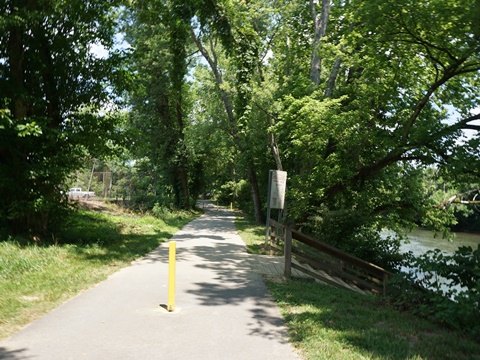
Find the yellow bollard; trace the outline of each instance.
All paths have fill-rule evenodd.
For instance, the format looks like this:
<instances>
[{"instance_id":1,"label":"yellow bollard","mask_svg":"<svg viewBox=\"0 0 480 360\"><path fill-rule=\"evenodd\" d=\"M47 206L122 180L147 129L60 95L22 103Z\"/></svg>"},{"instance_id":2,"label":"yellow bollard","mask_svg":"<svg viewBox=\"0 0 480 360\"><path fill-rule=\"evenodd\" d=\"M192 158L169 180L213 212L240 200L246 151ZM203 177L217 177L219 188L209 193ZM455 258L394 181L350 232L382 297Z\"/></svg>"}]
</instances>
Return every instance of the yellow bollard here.
<instances>
[{"instance_id":1,"label":"yellow bollard","mask_svg":"<svg viewBox=\"0 0 480 360\"><path fill-rule=\"evenodd\" d=\"M169 279L168 300L167 309L170 313L174 311L175 303L175 273L176 251L176 241L170 241L169 244Z\"/></svg>"},{"instance_id":2,"label":"yellow bollard","mask_svg":"<svg viewBox=\"0 0 480 360\"><path fill-rule=\"evenodd\" d=\"M230 205L230 209L232 212L233 208L233 203L231 203Z\"/></svg>"}]
</instances>

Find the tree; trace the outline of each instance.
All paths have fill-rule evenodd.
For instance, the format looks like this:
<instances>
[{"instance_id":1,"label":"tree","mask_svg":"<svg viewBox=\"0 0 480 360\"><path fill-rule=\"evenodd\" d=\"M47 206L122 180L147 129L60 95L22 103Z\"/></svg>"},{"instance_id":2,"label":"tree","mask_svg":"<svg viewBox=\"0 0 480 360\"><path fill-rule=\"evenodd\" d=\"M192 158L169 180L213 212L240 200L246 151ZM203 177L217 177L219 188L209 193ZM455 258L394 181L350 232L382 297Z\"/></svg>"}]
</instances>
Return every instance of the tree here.
<instances>
[{"instance_id":1,"label":"tree","mask_svg":"<svg viewBox=\"0 0 480 360\"><path fill-rule=\"evenodd\" d=\"M411 1L311 1L302 3L286 1L272 3L259 0L244 2L221 0L200 3L171 1L138 2L134 28L137 33L137 71L141 75L132 118L138 129L151 140L141 153L156 164L177 164L162 174L180 174L183 165L189 175L201 168L201 177L187 179L190 190L215 174L233 190L241 180L249 180L253 195L252 201L257 220L261 221L266 184L260 180L273 165L288 172L289 221L335 242L368 251L381 241L377 231L386 226L399 231L422 220L439 228L449 219L441 207L425 194L423 168L434 165L440 168L445 179L460 188L478 174L479 153L478 94L480 62L479 55L478 0L470 0L466 3L433 1L423 4ZM196 62L186 54L195 52L194 44L204 60ZM195 79L194 87L199 94L191 94L188 79ZM220 156L229 164L220 172ZM465 130L474 134L462 139Z\"/></svg>"},{"instance_id":2,"label":"tree","mask_svg":"<svg viewBox=\"0 0 480 360\"><path fill-rule=\"evenodd\" d=\"M51 219L60 219L59 212L66 203L62 185L69 174L79 165L86 154L91 153L99 156L111 150L116 133L115 117L105 113L101 114L97 111L109 102L107 85L121 74L116 69L118 57L112 56L106 59L96 58L90 49L95 43L111 50L115 30L114 1L74 1L65 2L52 0L38 1L20 1L6 0L0 6L0 100L1 117L0 132L0 211L1 224L19 232L27 230L32 236L45 235L52 229Z\"/></svg>"},{"instance_id":3,"label":"tree","mask_svg":"<svg viewBox=\"0 0 480 360\"><path fill-rule=\"evenodd\" d=\"M134 3L127 16L130 23L126 26L127 39L135 50L132 58L131 69L136 75L136 83L130 94L130 101L132 105L131 119L132 127L137 133L133 154L140 158L146 157L155 171L154 179L163 178L163 183L155 182L160 186L172 187L175 196L175 207L189 209L192 203L190 174L195 164L189 162L189 151L185 137L185 131L188 126L189 100L189 85L186 80L189 57L187 53L190 46L189 23L191 16L187 3L173 1L169 3L161 1L141 2Z\"/></svg>"},{"instance_id":4,"label":"tree","mask_svg":"<svg viewBox=\"0 0 480 360\"><path fill-rule=\"evenodd\" d=\"M136 50L132 68L138 76L137 88L130 93L133 106L132 126L138 130L142 140L147 136L151 141L137 145L137 155L149 158L155 168L163 169L163 179L172 184L174 189L182 188L184 199L189 197L190 190L199 193L199 184L205 179L207 161L201 149L207 150L208 146L186 136L197 132L188 130L201 116L192 105L202 107L201 101L190 103L192 97L187 79L189 65L195 65L194 58L188 55L193 52L192 41L204 57L213 76L214 82L225 117L222 128L233 141L235 170L231 172L248 178L252 191L253 208L258 221L262 222L262 192L257 179L263 159L256 156L258 150L257 139L266 135L268 121L254 117L262 112L255 110L253 98L255 83L261 76L262 56L259 49L263 47L262 40L269 27L267 6L261 1L249 4L226 1L215 1L202 3L179 1L158 1L154 2L137 2L132 7L127 28L128 39ZM260 146L265 146L264 140ZM157 166L157 161L163 165Z\"/></svg>"},{"instance_id":5,"label":"tree","mask_svg":"<svg viewBox=\"0 0 480 360\"><path fill-rule=\"evenodd\" d=\"M403 1L362 2L358 1L332 2L326 31L313 45L321 58L318 84L312 92L300 92L296 83L283 71L277 75L291 84L288 90L282 89L282 122L275 127L287 158L283 165L290 175L290 193L295 202L289 209L294 222L316 224L316 231L326 236L332 229L345 229L335 234L338 241L361 237L362 229L385 226L396 227L414 223L418 218L441 217L440 210L424 197L419 174L424 166L439 164L453 182L467 182L478 176L480 128L474 121L480 119L478 89L480 78L480 42L477 17L480 10L478 1L447 3L436 0L421 4L409 0ZM300 4L296 10L303 20L312 10ZM310 68L307 55L297 63L304 68L305 79ZM291 38L300 36L294 24L288 24ZM473 130L476 135L461 141L464 129ZM284 59L279 70L288 66ZM341 222L348 218L351 226ZM304 81L299 87L307 88ZM288 62L289 69L295 66Z\"/></svg>"},{"instance_id":6,"label":"tree","mask_svg":"<svg viewBox=\"0 0 480 360\"><path fill-rule=\"evenodd\" d=\"M200 9L198 27L192 29L191 34L200 52L206 61L211 71L228 120L228 131L238 152L235 163L238 169L242 169L251 187L253 209L257 223L263 223L263 206L266 190L259 183L259 174L265 179L269 167L263 156L266 145L270 144L276 165L282 167L277 145L272 134L268 138L268 128L271 123L271 115L261 102L270 95L270 91L264 92L268 87L266 78L268 65L265 58L270 51L270 44L277 27L275 21L276 11L268 2L256 1L247 3L237 2L212 2L208 11ZM222 67L218 60L221 55L226 55L228 66ZM231 84L227 85L223 75L231 73L236 74L230 77ZM212 46L220 39L221 46Z\"/></svg>"}]
</instances>

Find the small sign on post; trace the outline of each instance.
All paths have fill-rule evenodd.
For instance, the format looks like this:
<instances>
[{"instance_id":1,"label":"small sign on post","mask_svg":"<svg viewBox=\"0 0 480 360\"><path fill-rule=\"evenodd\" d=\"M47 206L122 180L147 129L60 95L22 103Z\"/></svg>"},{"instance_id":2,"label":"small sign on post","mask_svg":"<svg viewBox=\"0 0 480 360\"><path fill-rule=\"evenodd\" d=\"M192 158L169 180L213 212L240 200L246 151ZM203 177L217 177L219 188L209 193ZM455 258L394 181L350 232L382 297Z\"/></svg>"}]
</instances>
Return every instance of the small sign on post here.
<instances>
[{"instance_id":1,"label":"small sign on post","mask_svg":"<svg viewBox=\"0 0 480 360\"><path fill-rule=\"evenodd\" d=\"M269 204L270 208L280 209L284 209L284 201L285 197L286 183L287 173L284 171L274 170L270 170L271 174L270 195L270 199Z\"/></svg>"},{"instance_id":2,"label":"small sign on post","mask_svg":"<svg viewBox=\"0 0 480 360\"><path fill-rule=\"evenodd\" d=\"M265 245L269 244L268 243L269 230L270 220L270 213L272 208L277 209L283 209L284 207L285 196L286 186L287 172L278 170L270 170L269 173L268 196L267 205L267 215L266 232Z\"/></svg>"}]
</instances>

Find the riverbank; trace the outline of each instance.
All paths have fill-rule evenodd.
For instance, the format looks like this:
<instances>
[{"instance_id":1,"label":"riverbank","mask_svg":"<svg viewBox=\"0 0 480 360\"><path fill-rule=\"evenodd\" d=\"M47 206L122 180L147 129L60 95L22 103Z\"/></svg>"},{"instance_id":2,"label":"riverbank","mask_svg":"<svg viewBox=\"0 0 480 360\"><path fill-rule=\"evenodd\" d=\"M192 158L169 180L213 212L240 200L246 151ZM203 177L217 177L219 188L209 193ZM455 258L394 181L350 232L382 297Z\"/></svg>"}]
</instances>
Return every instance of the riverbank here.
<instances>
[{"instance_id":1,"label":"riverbank","mask_svg":"<svg viewBox=\"0 0 480 360\"><path fill-rule=\"evenodd\" d=\"M406 312L400 312L392 308L379 297L367 296L310 282L296 280L287 282L273 282L267 283L272 295L280 307L290 334L292 343L301 353L306 360L327 359L331 360L364 359L456 359L480 359L480 344L470 337L466 336L461 332L451 330Z\"/></svg>"},{"instance_id":2,"label":"riverbank","mask_svg":"<svg viewBox=\"0 0 480 360\"><path fill-rule=\"evenodd\" d=\"M385 298L361 295L344 290L332 288L315 283L296 280L285 282L279 281L269 281L268 285L271 293L281 310L289 330L290 340L306 360L329 359L337 360L354 359L480 359L480 342L463 332L446 328L435 322L424 319L409 312L395 310ZM236 223L240 235L245 238L248 249L253 252L258 252L264 241L264 227L257 226L249 217L239 214Z\"/></svg>"}]
</instances>

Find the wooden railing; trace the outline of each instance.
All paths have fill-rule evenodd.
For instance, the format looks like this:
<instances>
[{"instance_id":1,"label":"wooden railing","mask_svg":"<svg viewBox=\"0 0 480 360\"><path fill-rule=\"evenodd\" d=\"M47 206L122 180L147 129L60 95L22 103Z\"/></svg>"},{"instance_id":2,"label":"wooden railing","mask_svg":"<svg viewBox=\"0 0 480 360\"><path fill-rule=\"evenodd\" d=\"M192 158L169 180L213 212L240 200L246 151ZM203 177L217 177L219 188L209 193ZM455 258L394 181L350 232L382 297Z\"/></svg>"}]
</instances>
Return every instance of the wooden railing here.
<instances>
[{"instance_id":1,"label":"wooden railing","mask_svg":"<svg viewBox=\"0 0 480 360\"><path fill-rule=\"evenodd\" d=\"M283 225L270 219L270 248L285 254L285 277L290 278L292 274L292 267L310 276L328 284L338 287L346 287L359 292L371 292L383 295L387 293L386 284L388 279L392 274L380 267L365 261L356 257Z\"/></svg>"}]
</instances>

